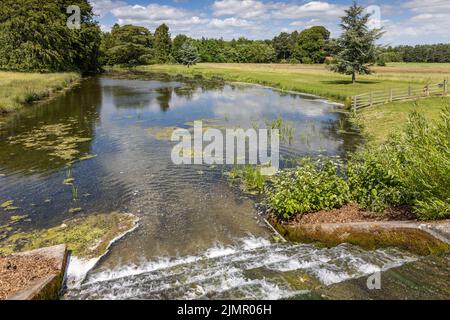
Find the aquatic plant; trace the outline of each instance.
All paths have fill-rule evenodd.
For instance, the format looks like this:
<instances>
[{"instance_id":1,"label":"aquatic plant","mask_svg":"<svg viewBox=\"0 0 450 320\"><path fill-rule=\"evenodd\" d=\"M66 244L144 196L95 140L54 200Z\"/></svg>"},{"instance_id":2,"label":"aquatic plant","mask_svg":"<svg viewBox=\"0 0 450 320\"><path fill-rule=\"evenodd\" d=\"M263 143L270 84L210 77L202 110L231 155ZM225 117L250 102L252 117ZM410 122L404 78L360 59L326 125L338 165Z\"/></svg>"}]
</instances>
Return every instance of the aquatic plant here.
<instances>
[{"instance_id":1,"label":"aquatic plant","mask_svg":"<svg viewBox=\"0 0 450 320\"><path fill-rule=\"evenodd\" d=\"M78 199L78 187L74 185L72 185L72 199L73 201L77 201Z\"/></svg>"},{"instance_id":2,"label":"aquatic plant","mask_svg":"<svg viewBox=\"0 0 450 320\"><path fill-rule=\"evenodd\" d=\"M283 118L279 115L277 118L271 121L270 120L266 120L266 127L269 129L276 130L274 129L279 130L280 140L280 141L285 143L292 144L293 142L294 137L295 129L289 122L283 120Z\"/></svg>"},{"instance_id":3,"label":"aquatic plant","mask_svg":"<svg viewBox=\"0 0 450 320\"><path fill-rule=\"evenodd\" d=\"M227 177L230 184L238 184L241 189L245 192L250 194L254 194L263 193L265 185L268 179L268 177L262 174L261 169L265 166L247 165L233 165L231 169L227 174Z\"/></svg>"},{"instance_id":4,"label":"aquatic plant","mask_svg":"<svg viewBox=\"0 0 450 320\"><path fill-rule=\"evenodd\" d=\"M73 121L65 124L59 123L58 124L44 125L28 132L26 132L16 136L9 137L8 142L13 145L20 145L26 149L45 151L50 156L56 157L58 159L65 162L69 165L82 159L79 156L79 145L92 140L92 138L82 137L82 132L78 133L75 131Z\"/></svg>"}]
</instances>

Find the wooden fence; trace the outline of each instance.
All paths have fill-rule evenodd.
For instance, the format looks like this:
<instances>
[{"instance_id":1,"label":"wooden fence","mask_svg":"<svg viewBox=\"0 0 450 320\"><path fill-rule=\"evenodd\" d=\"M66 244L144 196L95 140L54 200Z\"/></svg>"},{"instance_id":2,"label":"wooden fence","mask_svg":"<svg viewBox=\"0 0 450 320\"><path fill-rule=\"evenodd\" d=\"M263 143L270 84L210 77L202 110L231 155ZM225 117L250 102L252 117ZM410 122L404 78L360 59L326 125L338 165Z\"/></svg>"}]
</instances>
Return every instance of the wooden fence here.
<instances>
[{"instance_id":1,"label":"wooden fence","mask_svg":"<svg viewBox=\"0 0 450 320\"><path fill-rule=\"evenodd\" d=\"M441 83L432 85L418 86L413 86L411 85L406 88L394 88L386 90L374 91L358 95L352 97L352 109L358 109L371 106L384 104L395 101L400 101L431 96L445 96L449 94L448 84L448 80L445 80Z\"/></svg>"}]
</instances>

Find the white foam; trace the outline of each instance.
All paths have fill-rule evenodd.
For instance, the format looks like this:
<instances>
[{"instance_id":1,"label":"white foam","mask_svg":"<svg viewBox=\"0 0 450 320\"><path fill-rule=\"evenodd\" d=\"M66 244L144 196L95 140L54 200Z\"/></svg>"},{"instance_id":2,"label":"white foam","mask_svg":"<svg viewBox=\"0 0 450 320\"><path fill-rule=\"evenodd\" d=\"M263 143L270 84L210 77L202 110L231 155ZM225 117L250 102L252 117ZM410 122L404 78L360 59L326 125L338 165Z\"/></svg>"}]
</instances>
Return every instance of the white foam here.
<instances>
[{"instance_id":1,"label":"white foam","mask_svg":"<svg viewBox=\"0 0 450 320\"><path fill-rule=\"evenodd\" d=\"M87 274L98 262L100 258L87 259L79 258L71 255L69 262L67 272L67 285L69 289L74 288L79 286L85 278Z\"/></svg>"},{"instance_id":2,"label":"white foam","mask_svg":"<svg viewBox=\"0 0 450 320\"><path fill-rule=\"evenodd\" d=\"M218 244L195 256L175 257L164 257L137 265L120 266L114 269L91 274L81 287L81 294L88 298L115 298L124 299L142 297L156 299L170 297L174 299L197 299L215 297L255 299L279 299L307 293L293 290L288 283L277 282L264 278L264 268L280 272L300 270L309 274L325 285L329 285L386 270L416 259L416 257L389 249L368 252L350 245L343 245L328 249L302 244L273 243L265 239L250 236L236 241L235 245L227 246ZM262 268L263 276L255 279L247 277L247 271Z\"/></svg>"}]
</instances>

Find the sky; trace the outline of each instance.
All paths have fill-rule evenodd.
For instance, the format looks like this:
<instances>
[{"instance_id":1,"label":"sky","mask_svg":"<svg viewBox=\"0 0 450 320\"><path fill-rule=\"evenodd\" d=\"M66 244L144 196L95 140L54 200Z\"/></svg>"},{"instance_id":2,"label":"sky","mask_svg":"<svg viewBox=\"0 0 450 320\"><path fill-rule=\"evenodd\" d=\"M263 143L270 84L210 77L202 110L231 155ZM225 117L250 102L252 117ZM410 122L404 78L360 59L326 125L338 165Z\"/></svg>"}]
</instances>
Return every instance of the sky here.
<instances>
[{"instance_id":1,"label":"sky","mask_svg":"<svg viewBox=\"0 0 450 320\"><path fill-rule=\"evenodd\" d=\"M299 31L315 25L323 25L329 29L334 38L340 35L339 23L345 9L352 4L352 0L188 0L89 0L93 7L103 31L109 31L114 23L144 26L153 31L158 25L165 23L169 26L171 35L185 34L194 38L223 38L227 40L243 36L252 39L271 39L281 32ZM450 0L361 0L357 3L365 6L372 15L371 25L375 27L382 26L386 32L381 42L387 45L445 43L450 43Z\"/></svg>"}]
</instances>

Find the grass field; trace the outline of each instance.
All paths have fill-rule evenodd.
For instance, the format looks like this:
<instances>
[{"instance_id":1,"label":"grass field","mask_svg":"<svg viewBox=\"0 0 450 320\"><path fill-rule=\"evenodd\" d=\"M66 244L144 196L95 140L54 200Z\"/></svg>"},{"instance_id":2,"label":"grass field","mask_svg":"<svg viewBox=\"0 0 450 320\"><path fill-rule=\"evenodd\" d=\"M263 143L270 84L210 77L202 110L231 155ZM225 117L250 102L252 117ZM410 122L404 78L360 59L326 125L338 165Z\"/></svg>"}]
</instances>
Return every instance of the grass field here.
<instances>
[{"instance_id":1,"label":"grass field","mask_svg":"<svg viewBox=\"0 0 450 320\"><path fill-rule=\"evenodd\" d=\"M364 76L359 76L357 84L352 84L350 76L333 73L323 65L294 65L272 64L221 64L203 63L189 68L179 65L155 65L138 67L138 70L145 71L163 72L172 74L195 75L202 75L208 77L219 76L229 81L248 82L271 86L285 90L290 90L313 94L334 100L349 103L351 96L375 90L382 90L394 87L399 88L406 87L410 84L417 84L438 83L450 77L450 64L423 64L415 63L411 64L401 63L390 64L385 67L374 67L375 74Z\"/></svg>"},{"instance_id":2,"label":"grass field","mask_svg":"<svg viewBox=\"0 0 450 320\"><path fill-rule=\"evenodd\" d=\"M432 97L434 98L421 99L414 101L396 102L364 109L358 112L357 121L364 133L375 143L382 143L389 135L389 134L398 132L403 128L407 121L409 113L414 110L423 113L427 119L432 120L438 119L445 108L450 108L450 97Z\"/></svg>"},{"instance_id":3,"label":"grass field","mask_svg":"<svg viewBox=\"0 0 450 320\"><path fill-rule=\"evenodd\" d=\"M13 111L19 109L26 104L49 97L53 93L62 90L81 78L81 76L75 73L56 73L48 74L28 73L6 72L0 71L0 113Z\"/></svg>"}]
</instances>

